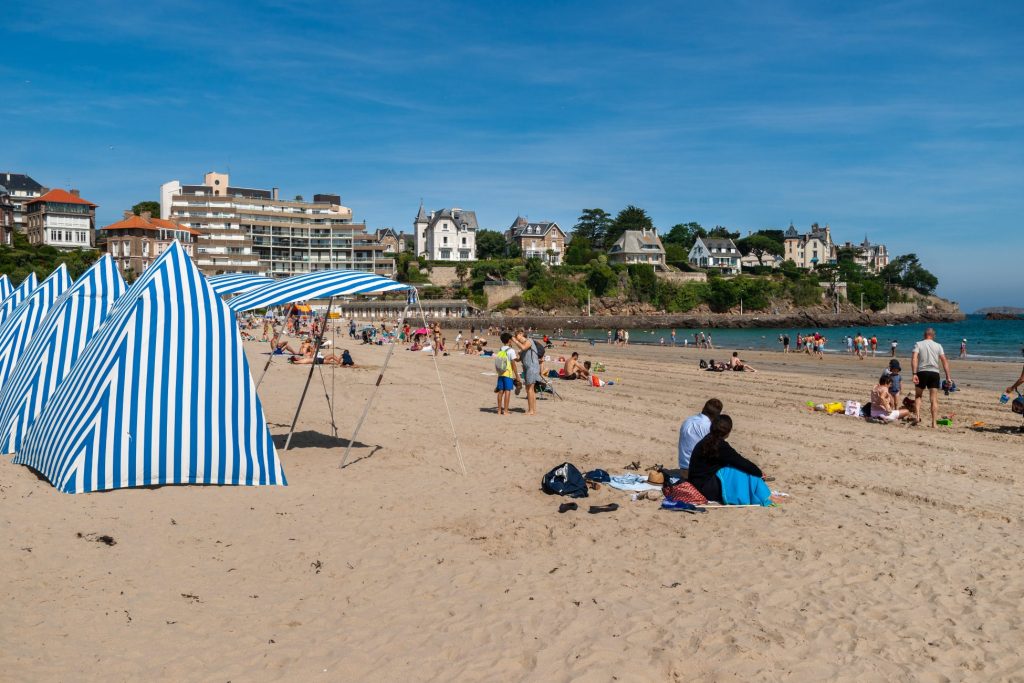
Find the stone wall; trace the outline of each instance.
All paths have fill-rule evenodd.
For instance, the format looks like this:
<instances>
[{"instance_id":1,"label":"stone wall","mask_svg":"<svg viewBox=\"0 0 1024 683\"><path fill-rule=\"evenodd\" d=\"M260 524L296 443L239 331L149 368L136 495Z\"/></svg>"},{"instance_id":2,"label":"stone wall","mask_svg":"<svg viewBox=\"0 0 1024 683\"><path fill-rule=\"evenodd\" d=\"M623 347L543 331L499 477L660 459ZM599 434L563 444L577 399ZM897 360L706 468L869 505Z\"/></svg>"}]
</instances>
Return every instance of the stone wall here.
<instances>
[{"instance_id":1,"label":"stone wall","mask_svg":"<svg viewBox=\"0 0 1024 683\"><path fill-rule=\"evenodd\" d=\"M485 283L483 288L487 298L487 304L488 308L493 308L511 298L522 294L523 288L517 283L497 284Z\"/></svg>"},{"instance_id":2,"label":"stone wall","mask_svg":"<svg viewBox=\"0 0 1024 683\"><path fill-rule=\"evenodd\" d=\"M658 278L679 284L691 282L707 282L707 274L703 272L664 271L657 271Z\"/></svg>"},{"instance_id":3,"label":"stone wall","mask_svg":"<svg viewBox=\"0 0 1024 683\"><path fill-rule=\"evenodd\" d=\"M456 268L453 266L435 266L432 271L428 273L431 284L438 286L451 286L458 284L458 278L456 274Z\"/></svg>"}]
</instances>

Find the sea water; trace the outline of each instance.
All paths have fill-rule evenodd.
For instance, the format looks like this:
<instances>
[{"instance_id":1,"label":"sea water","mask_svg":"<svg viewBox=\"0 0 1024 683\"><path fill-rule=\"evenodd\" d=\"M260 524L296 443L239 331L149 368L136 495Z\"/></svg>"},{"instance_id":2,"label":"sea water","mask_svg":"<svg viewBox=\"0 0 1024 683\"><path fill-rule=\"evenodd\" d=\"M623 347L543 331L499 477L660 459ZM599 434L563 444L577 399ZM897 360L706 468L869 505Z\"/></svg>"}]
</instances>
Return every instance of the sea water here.
<instances>
[{"instance_id":1,"label":"sea water","mask_svg":"<svg viewBox=\"0 0 1024 683\"><path fill-rule=\"evenodd\" d=\"M889 355L892 340L898 341L898 356L905 357L909 355L915 342L922 338L924 330L932 326L936 331L936 341L943 345L946 354L950 359L959 357L961 340L967 339L968 359L989 360L1020 360L1024 351L1024 320L986 320L984 316L969 315L965 320L951 323L918 323L897 325L819 328L809 325L802 328L754 328L740 329L718 328L676 328L676 346L683 346L685 340L693 347L695 333L710 334L715 348L726 350L782 350L780 335L789 335L792 349L796 347L796 335L819 332L827 338L826 352L846 352L846 336L855 337L859 332L869 339L872 335L878 339L878 355ZM672 345L671 328L657 329L629 329L630 343L653 344ZM594 339L598 342L607 342L608 328L583 328L578 331L581 338ZM572 338L574 332L566 327L561 337ZM582 318L579 323L584 325L592 321Z\"/></svg>"}]
</instances>

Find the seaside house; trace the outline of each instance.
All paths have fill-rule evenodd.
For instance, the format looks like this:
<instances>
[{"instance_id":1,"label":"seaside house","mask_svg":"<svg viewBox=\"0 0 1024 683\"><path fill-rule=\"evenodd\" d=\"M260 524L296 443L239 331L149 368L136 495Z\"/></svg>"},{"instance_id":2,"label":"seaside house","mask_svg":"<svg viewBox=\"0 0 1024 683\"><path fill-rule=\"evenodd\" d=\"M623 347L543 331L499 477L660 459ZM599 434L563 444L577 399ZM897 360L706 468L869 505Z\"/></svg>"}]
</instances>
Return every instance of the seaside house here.
<instances>
[{"instance_id":1,"label":"seaside house","mask_svg":"<svg viewBox=\"0 0 1024 683\"><path fill-rule=\"evenodd\" d=\"M122 274L130 272L139 275L177 239L186 253L193 258L196 239L201 235L200 231L173 221L152 217L151 212L145 211L138 215L129 210L124 212L123 220L101 228L100 241L107 253L109 253Z\"/></svg>"},{"instance_id":2,"label":"seaside house","mask_svg":"<svg viewBox=\"0 0 1024 683\"><path fill-rule=\"evenodd\" d=\"M13 244L13 239L15 208L9 192L6 187L0 184L0 242L7 245Z\"/></svg>"},{"instance_id":3,"label":"seaside house","mask_svg":"<svg viewBox=\"0 0 1024 683\"><path fill-rule=\"evenodd\" d=\"M30 243L37 246L44 245L64 250L83 249L92 249L95 243L95 212L97 205L82 198L78 190L54 189L26 202L26 225L27 235Z\"/></svg>"},{"instance_id":4,"label":"seaside house","mask_svg":"<svg viewBox=\"0 0 1024 683\"><path fill-rule=\"evenodd\" d=\"M625 265L634 264L646 264L651 265L657 270L666 270L666 256L664 247L655 230L645 228L641 230L627 230L618 238L608 251L608 263Z\"/></svg>"},{"instance_id":5,"label":"seaside house","mask_svg":"<svg viewBox=\"0 0 1024 683\"><path fill-rule=\"evenodd\" d=\"M815 222L811 227L810 232L801 234L796 230L795 226L791 224L785 234L784 245L784 260L791 260L799 267L813 270L819 264L835 263L836 257L836 248L832 240L830 228L827 224L823 229Z\"/></svg>"},{"instance_id":6,"label":"seaside house","mask_svg":"<svg viewBox=\"0 0 1024 683\"><path fill-rule=\"evenodd\" d=\"M837 252L840 250L848 251L853 254L854 262L861 266L866 270L873 273L877 273L889 263L889 259L887 249L884 244L872 244L865 235L864 241L857 245L847 242L837 248Z\"/></svg>"},{"instance_id":7,"label":"seaside house","mask_svg":"<svg viewBox=\"0 0 1024 683\"><path fill-rule=\"evenodd\" d=\"M394 256L404 251L406 243L402 235L398 233L392 227L378 228L374 233L376 241L382 248L382 253Z\"/></svg>"},{"instance_id":8,"label":"seaside house","mask_svg":"<svg viewBox=\"0 0 1024 683\"><path fill-rule=\"evenodd\" d=\"M741 269L741 258L739 250L731 239L726 239L703 237L698 237L688 256L689 263L696 267L711 270L717 270L724 274L739 274Z\"/></svg>"},{"instance_id":9,"label":"seaside house","mask_svg":"<svg viewBox=\"0 0 1024 683\"><path fill-rule=\"evenodd\" d=\"M432 260L453 261L472 261L476 259L475 241L478 224L475 212L455 207L442 209L426 213L421 202L418 214L414 220L414 227L416 242L416 255Z\"/></svg>"},{"instance_id":10,"label":"seaside house","mask_svg":"<svg viewBox=\"0 0 1024 683\"><path fill-rule=\"evenodd\" d=\"M3 172L0 176L0 183L7 191L13 207L13 215L14 229L23 234L27 233L26 206L28 202L44 194L47 190L42 185L26 174Z\"/></svg>"},{"instance_id":11,"label":"seaside house","mask_svg":"<svg viewBox=\"0 0 1024 683\"><path fill-rule=\"evenodd\" d=\"M566 244L566 235L557 223L551 221L529 222L526 218L519 216L505 233L506 240L511 244L516 244L520 249L523 259L537 258L550 265L560 265L563 261Z\"/></svg>"},{"instance_id":12,"label":"seaside house","mask_svg":"<svg viewBox=\"0 0 1024 683\"><path fill-rule=\"evenodd\" d=\"M208 275L237 272L282 277L327 269L364 270L391 278L395 271L395 258L383 256L384 247L377 243L374 235L367 233L365 223L354 223L352 209L342 205L338 194L314 194L312 203L305 201L301 195L291 199L281 198L279 188L263 189L231 186L229 174L208 172L200 185L185 185L176 180L165 183L160 188L161 219L180 222L201 233L196 238L194 260L201 271Z\"/></svg>"},{"instance_id":13,"label":"seaside house","mask_svg":"<svg viewBox=\"0 0 1024 683\"><path fill-rule=\"evenodd\" d=\"M780 267L783 261L782 257L774 254L764 253L760 260L753 252L741 257L740 262L741 267L750 268L761 266L777 269Z\"/></svg>"}]
</instances>

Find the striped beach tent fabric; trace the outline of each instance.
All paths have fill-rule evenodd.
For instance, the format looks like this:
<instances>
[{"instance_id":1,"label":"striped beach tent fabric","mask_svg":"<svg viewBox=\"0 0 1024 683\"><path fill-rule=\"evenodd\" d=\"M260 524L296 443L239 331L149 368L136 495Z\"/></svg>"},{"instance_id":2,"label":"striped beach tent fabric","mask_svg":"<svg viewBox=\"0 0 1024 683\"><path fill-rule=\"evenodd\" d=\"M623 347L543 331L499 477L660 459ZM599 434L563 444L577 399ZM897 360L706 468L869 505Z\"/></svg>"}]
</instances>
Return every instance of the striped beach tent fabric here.
<instances>
[{"instance_id":1,"label":"striped beach tent fabric","mask_svg":"<svg viewBox=\"0 0 1024 683\"><path fill-rule=\"evenodd\" d=\"M4 323L3 322L38 285L38 280L35 273L30 273L0 304L0 324Z\"/></svg>"},{"instance_id":2,"label":"striped beach tent fabric","mask_svg":"<svg viewBox=\"0 0 1024 683\"><path fill-rule=\"evenodd\" d=\"M106 319L115 300L124 293L126 286L111 256L106 253L57 299L36 330L32 339L22 354L14 371L0 390L0 453L16 453L20 448L23 437L53 393L74 366L86 345Z\"/></svg>"},{"instance_id":3,"label":"striped beach tent fabric","mask_svg":"<svg viewBox=\"0 0 1024 683\"><path fill-rule=\"evenodd\" d=\"M208 277L208 279L214 291L219 295L237 294L251 291L272 284L275 280L263 276L241 273L231 273Z\"/></svg>"},{"instance_id":4,"label":"striped beach tent fabric","mask_svg":"<svg viewBox=\"0 0 1024 683\"><path fill-rule=\"evenodd\" d=\"M150 265L115 304L106 322L89 342L75 366L54 392L27 434L13 462L33 467L62 492L77 493L138 486L176 484L285 485L284 476L249 369L232 312L200 273L179 243L175 242Z\"/></svg>"},{"instance_id":5,"label":"striped beach tent fabric","mask_svg":"<svg viewBox=\"0 0 1024 683\"><path fill-rule=\"evenodd\" d=\"M61 263L49 276L22 301L0 325L0 389L3 388L40 324L47 314L56 300L70 287L72 283L65 264Z\"/></svg>"},{"instance_id":6,"label":"striped beach tent fabric","mask_svg":"<svg viewBox=\"0 0 1024 683\"><path fill-rule=\"evenodd\" d=\"M308 273L275 282L267 286L239 296L229 302L232 309L239 312L312 299L322 299L338 296L379 293L412 289L410 286L364 271L340 270L326 270Z\"/></svg>"},{"instance_id":7,"label":"striped beach tent fabric","mask_svg":"<svg viewBox=\"0 0 1024 683\"><path fill-rule=\"evenodd\" d=\"M13 290L10 280L7 274L2 274L0 277L0 303L9 296Z\"/></svg>"}]
</instances>

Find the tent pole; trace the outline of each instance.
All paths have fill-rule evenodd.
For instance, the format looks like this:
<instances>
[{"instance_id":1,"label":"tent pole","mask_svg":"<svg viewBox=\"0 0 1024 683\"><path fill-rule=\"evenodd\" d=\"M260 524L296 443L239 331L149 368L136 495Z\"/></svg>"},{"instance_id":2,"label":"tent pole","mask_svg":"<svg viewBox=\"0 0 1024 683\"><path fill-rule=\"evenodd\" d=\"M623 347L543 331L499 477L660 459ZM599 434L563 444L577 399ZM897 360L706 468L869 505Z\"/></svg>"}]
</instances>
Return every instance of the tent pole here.
<instances>
[{"instance_id":1,"label":"tent pole","mask_svg":"<svg viewBox=\"0 0 1024 683\"><path fill-rule=\"evenodd\" d=\"M291 441L304 400L306 396L311 379L317 365L316 360L318 358L323 335L321 330L321 334L316 335L312 361L305 385L296 410L286 442L284 450L288 451ZM332 295L329 302L325 317L329 316L334 297Z\"/></svg>"},{"instance_id":2,"label":"tent pole","mask_svg":"<svg viewBox=\"0 0 1024 683\"><path fill-rule=\"evenodd\" d=\"M443 400L446 410L451 430L453 437L454 445L458 461L464 476L468 474L464 461L454 423L437 363L438 346L435 339L433 352L431 355ZM424 328L428 328L424 312L418 295L416 301L423 324Z\"/></svg>"},{"instance_id":3,"label":"tent pole","mask_svg":"<svg viewBox=\"0 0 1024 683\"><path fill-rule=\"evenodd\" d=\"M255 388L257 391L266 375L269 368L273 361L275 349L273 348L262 372L256 383ZM272 325L272 339L277 334L276 323L276 316L274 317L275 322Z\"/></svg>"},{"instance_id":4,"label":"tent pole","mask_svg":"<svg viewBox=\"0 0 1024 683\"><path fill-rule=\"evenodd\" d=\"M385 372L391 359L394 348L398 345L397 336L395 342L389 345L389 349L384 362L379 373L372 392L364 407L364 410L353 432L345 451L339 468L345 467L351 451L361 427L369 412L377 393ZM399 325L403 324L406 318L411 303L407 297L407 302L405 307L399 320Z\"/></svg>"}]
</instances>

